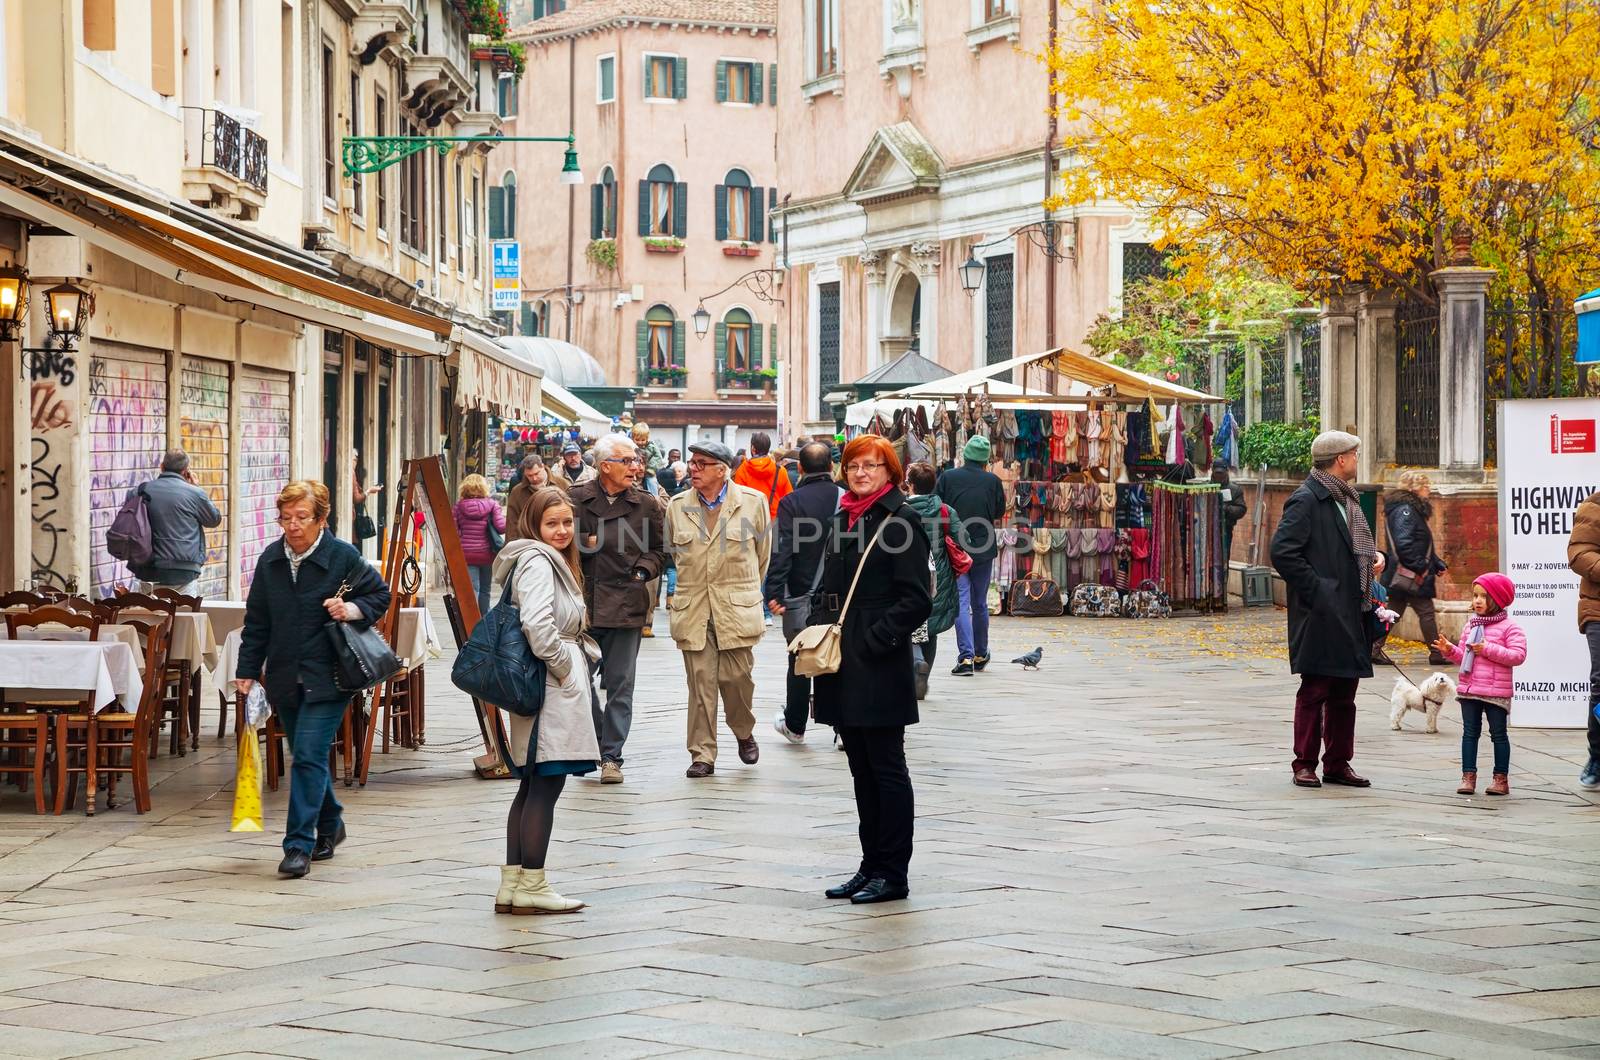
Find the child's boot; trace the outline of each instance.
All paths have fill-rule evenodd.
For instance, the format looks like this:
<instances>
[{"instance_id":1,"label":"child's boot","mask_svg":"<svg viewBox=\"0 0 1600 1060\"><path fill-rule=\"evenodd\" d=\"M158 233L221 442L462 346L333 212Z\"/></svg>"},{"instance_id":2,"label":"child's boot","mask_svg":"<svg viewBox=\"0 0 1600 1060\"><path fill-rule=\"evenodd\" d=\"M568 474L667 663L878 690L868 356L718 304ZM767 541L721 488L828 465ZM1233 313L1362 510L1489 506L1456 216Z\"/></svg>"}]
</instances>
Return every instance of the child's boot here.
<instances>
[{"instance_id":1,"label":"child's boot","mask_svg":"<svg viewBox=\"0 0 1600 1060\"><path fill-rule=\"evenodd\" d=\"M1494 773L1490 784L1486 790L1486 794L1492 796L1509 796L1509 779L1506 773Z\"/></svg>"},{"instance_id":2,"label":"child's boot","mask_svg":"<svg viewBox=\"0 0 1600 1060\"><path fill-rule=\"evenodd\" d=\"M1457 790L1457 794L1469 795L1476 794L1477 775L1476 771L1463 771L1461 782Z\"/></svg>"}]
</instances>

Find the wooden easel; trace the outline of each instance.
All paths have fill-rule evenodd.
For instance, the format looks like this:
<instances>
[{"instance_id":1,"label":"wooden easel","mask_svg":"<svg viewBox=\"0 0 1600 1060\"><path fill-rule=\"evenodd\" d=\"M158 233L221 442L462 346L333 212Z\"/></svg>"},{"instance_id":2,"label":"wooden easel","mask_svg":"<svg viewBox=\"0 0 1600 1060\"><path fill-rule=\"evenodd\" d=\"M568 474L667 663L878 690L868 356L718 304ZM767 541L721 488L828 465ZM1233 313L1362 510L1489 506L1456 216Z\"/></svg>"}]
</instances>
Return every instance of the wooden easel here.
<instances>
[{"instance_id":1,"label":"wooden easel","mask_svg":"<svg viewBox=\"0 0 1600 1060\"><path fill-rule=\"evenodd\" d=\"M445 564L448 587L444 602L452 616L452 631L460 644L481 618L444 479L442 456L406 461L404 489L397 492L393 534L388 543L384 568L391 597L390 607L379 620L378 631L393 645L400 610L413 596L401 589L406 542L412 531L413 515L420 512ZM507 742L506 732L499 708L472 698L486 753L473 760L478 775L486 779L511 776L497 750ZM381 709L390 690L388 681L373 690L370 723L366 726L360 764L360 781L364 786L371 760L374 737L382 716Z\"/></svg>"}]
</instances>

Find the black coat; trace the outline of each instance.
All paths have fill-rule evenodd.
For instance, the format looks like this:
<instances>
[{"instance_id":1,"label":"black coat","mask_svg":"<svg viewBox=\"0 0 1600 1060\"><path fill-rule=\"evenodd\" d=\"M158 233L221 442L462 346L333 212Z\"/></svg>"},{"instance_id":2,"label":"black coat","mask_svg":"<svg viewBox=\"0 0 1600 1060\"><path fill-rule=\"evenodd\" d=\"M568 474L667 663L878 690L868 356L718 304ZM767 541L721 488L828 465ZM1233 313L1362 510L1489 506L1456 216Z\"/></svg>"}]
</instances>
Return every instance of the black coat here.
<instances>
[{"instance_id":1,"label":"black coat","mask_svg":"<svg viewBox=\"0 0 1600 1060\"><path fill-rule=\"evenodd\" d=\"M325 627L331 620L322 602L335 595L341 583L349 583L343 599L357 605L370 623L386 612L390 601L389 589L374 567L350 544L327 530L317 548L300 564L297 580L292 580L282 538L266 547L260 556L248 596L235 677L263 681L269 702L282 705L296 703L297 685L305 685L307 701L345 699L349 694L340 692L335 683L332 650Z\"/></svg>"},{"instance_id":2,"label":"black coat","mask_svg":"<svg viewBox=\"0 0 1600 1060\"><path fill-rule=\"evenodd\" d=\"M870 539L887 520L884 536L868 556L843 626L840 672L813 679L816 722L837 726L905 726L919 721L910 636L931 615L930 545L919 518L897 489L892 489L848 529L845 511L835 516L821 585L811 611L810 624L834 622Z\"/></svg>"},{"instance_id":3,"label":"black coat","mask_svg":"<svg viewBox=\"0 0 1600 1060\"><path fill-rule=\"evenodd\" d=\"M640 629L648 625L654 610L654 597L647 582L660 576L667 565L667 548L664 526L664 503L641 489L629 487L612 503L599 478L571 487L570 498L574 511L584 579L583 589L590 627L598 629Z\"/></svg>"},{"instance_id":4,"label":"black coat","mask_svg":"<svg viewBox=\"0 0 1600 1060\"><path fill-rule=\"evenodd\" d=\"M1340 504L1320 482L1308 478L1286 503L1271 545L1271 563L1287 584L1288 632L1291 666L1293 673L1345 678L1371 678L1371 644L1377 632L1368 628L1367 608L1347 523L1336 506Z\"/></svg>"},{"instance_id":5,"label":"black coat","mask_svg":"<svg viewBox=\"0 0 1600 1060\"><path fill-rule=\"evenodd\" d=\"M1384 496L1384 511L1387 534L1386 564L1380 580L1386 587L1390 586L1399 566L1403 566L1423 576L1418 579L1418 588L1408 595L1432 599L1436 594L1436 574L1447 569L1434 551L1433 536L1428 521L1432 511L1430 504L1410 491L1394 490Z\"/></svg>"},{"instance_id":6,"label":"black coat","mask_svg":"<svg viewBox=\"0 0 1600 1060\"><path fill-rule=\"evenodd\" d=\"M779 502L775 522L775 542L764 588L764 595L767 600L802 597L811 592L822 560L828 549L834 515L838 509L841 488L828 474L820 473L803 477L798 487Z\"/></svg>"},{"instance_id":7,"label":"black coat","mask_svg":"<svg viewBox=\"0 0 1600 1060\"><path fill-rule=\"evenodd\" d=\"M938 477L935 491L954 512L959 520L957 538L975 561L993 560L997 556L998 544L995 526L1003 520L1005 509L1004 488L1000 478L975 461L967 461L962 466L950 468Z\"/></svg>"}]
</instances>

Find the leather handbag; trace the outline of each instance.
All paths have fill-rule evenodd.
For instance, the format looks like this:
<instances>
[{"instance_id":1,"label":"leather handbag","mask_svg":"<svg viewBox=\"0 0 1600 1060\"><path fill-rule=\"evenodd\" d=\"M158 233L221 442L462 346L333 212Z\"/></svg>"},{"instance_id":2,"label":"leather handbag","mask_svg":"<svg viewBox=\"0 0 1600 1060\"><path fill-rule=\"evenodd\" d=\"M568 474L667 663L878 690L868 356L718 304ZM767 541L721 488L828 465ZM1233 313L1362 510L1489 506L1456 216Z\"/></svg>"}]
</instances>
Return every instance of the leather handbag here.
<instances>
[{"instance_id":1,"label":"leather handbag","mask_svg":"<svg viewBox=\"0 0 1600 1060\"><path fill-rule=\"evenodd\" d=\"M942 524L944 528L944 546L951 569L956 576L966 575L972 567L971 555L958 543L950 532L950 511L947 505L941 507Z\"/></svg>"},{"instance_id":2,"label":"leather handbag","mask_svg":"<svg viewBox=\"0 0 1600 1060\"><path fill-rule=\"evenodd\" d=\"M486 525L486 537L491 552L498 553L504 547L505 541L504 534L493 524L492 517Z\"/></svg>"},{"instance_id":3,"label":"leather handbag","mask_svg":"<svg viewBox=\"0 0 1600 1060\"><path fill-rule=\"evenodd\" d=\"M1009 597L1009 612L1014 617L1057 617L1063 614L1063 603L1059 587L1056 582L1037 572L1032 572L1012 585Z\"/></svg>"},{"instance_id":4,"label":"leather handbag","mask_svg":"<svg viewBox=\"0 0 1600 1060\"><path fill-rule=\"evenodd\" d=\"M353 531L358 540L364 541L377 535L377 529L372 517L363 505L355 510L353 521Z\"/></svg>"},{"instance_id":5,"label":"leather handbag","mask_svg":"<svg viewBox=\"0 0 1600 1060\"><path fill-rule=\"evenodd\" d=\"M788 646L796 676L813 677L838 673L842 660L842 630L855 589L868 559L891 519L885 518L864 551L837 619L832 623L809 626L800 632Z\"/></svg>"},{"instance_id":6,"label":"leather handbag","mask_svg":"<svg viewBox=\"0 0 1600 1060\"><path fill-rule=\"evenodd\" d=\"M1138 590L1129 593L1123 603L1123 613L1126 618L1167 618L1172 616L1172 608L1169 595L1159 587L1155 581L1147 579L1140 583Z\"/></svg>"},{"instance_id":7,"label":"leather handbag","mask_svg":"<svg viewBox=\"0 0 1600 1060\"><path fill-rule=\"evenodd\" d=\"M403 671L403 665L390 646L370 622L332 621L323 626L333 650L335 686L342 692L355 693L368 690L390 679ZM349 589L348 583L342 583L334 595L341 599Z\"/></svg>"},{"instance_id":8,"label":"leather handbag","mask_svg":"<svg viewBox=\"0 0 1600 1060\"><path fill-rule=\"evenodd\" d=\"M1391 591L1399 591L1405 593L1415 593L1419 588L1423 575L1416 571L1396 563L1394 571L1389 587Z\"/></svg>"},{"instance_id":9,"label":"leather handbag","mask_svg":"<svg viewBox=\"0 0 1600 1060\"><path fill-rule=\"evenodd\" d=\"M451 680L456 687L483 702L492 704L524 717L535 717L543 708L547 666L532 650L522 629L519 608L510 600L517 574L514 570L508 577L500 601L482 616L458 654L452 667Z\"/></svg>"}]
</instances>

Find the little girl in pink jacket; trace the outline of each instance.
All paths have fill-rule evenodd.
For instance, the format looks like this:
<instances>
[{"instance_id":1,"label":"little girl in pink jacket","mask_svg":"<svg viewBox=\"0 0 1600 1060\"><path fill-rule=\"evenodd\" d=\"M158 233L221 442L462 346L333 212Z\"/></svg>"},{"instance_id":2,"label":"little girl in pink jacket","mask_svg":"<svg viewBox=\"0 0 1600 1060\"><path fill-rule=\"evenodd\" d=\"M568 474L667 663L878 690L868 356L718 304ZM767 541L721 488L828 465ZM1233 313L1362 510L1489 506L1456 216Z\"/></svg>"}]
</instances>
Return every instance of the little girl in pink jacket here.
<instances>
[{"instance_id":1,"label":"little girl in pink jacket","mask_svg":"<svg viewBox=\"0 0 1600 1060\"><path fill-rule=\"evenodd\" d=\"M1509 746L1507 723L1514 692L1513 669L1525 661L1527 652L1525 634L1506 612L1516 596L1513 580L1501 573L1486 573L1473 582L1473 616L1469 619L1459 646L1440 636L1433 647L1461 667L1456 688L1463 715L1462 764L1463 774L1458 794L1476 793L1478 745L1485 717L1489 725L1494 755L1493 778L1485 793L1492 796L1509 795Z\"/></svg>"}]
</instances>

